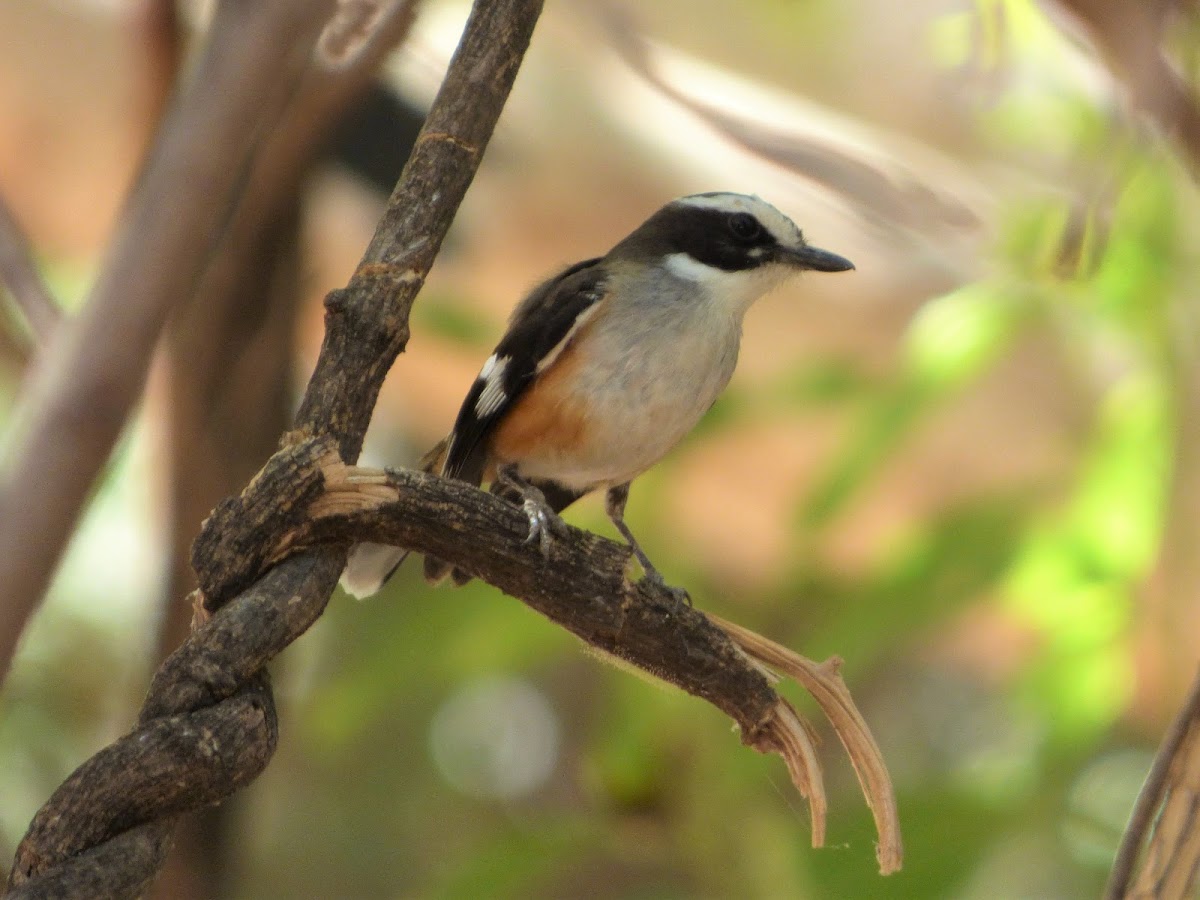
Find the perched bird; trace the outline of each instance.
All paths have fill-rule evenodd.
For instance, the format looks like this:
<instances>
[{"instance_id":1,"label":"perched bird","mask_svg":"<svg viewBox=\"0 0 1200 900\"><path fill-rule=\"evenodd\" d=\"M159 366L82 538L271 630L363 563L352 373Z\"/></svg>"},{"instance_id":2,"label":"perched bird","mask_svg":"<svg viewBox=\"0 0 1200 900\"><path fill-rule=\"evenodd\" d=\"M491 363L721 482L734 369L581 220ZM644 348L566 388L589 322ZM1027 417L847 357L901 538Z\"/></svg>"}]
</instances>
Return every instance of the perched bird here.
<instances>
[{"instance_id":1,"label":"perched bird","mask_svg":"<svg viewBox=\"0 0 1200 900\"><path fill-rule=\"evenodd\" d=\"M477 485L489 480L493 492L521 503L530 521L529 537L548 551L553 531L563 527L557 514L586 493L605 488L608 515L652 581L664 583L622 518L631 481L663 458L698 422L730 380L737 361L744 314L760 296L800 270L836 272L854 268L846 258L808 245L793 221L756 196L715 191L683 197L668 203L603 256L577 263L536 287L514 310L506 332L470 387L450 434L422 460L423 469ZM341 583L357 597L374 593L408 554L396 548L365 544L355 548ZM459 584L470 578L436 559L426 558L425 575L434 582L451 573Z\"/></svg>"}]
</instances>

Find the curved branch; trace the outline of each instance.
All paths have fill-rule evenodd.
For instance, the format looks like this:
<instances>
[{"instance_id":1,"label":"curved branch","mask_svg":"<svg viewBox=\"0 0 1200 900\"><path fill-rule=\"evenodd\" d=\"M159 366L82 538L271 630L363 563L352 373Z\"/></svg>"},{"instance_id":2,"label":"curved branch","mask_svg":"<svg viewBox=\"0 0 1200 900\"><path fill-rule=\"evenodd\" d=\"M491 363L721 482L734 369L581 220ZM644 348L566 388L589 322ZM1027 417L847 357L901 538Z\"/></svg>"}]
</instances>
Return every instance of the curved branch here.
<instances>
[{"instance_id":1,"label":"curved branch","mask_svg":"<svg viewBox=\"0 0 1200 900\"><path fill-rule=\"evenodd\" d=\"M477 167L511 87L541 10L541 0L477 0L424 132L436 137L418 142L368 252L348 287L327 298L327 335L299 417L299 432L328 434L348 459L357 455L382 379L407 338L408 311ZM128 758L107 748L61 786L37 814L22 844L8 884L11 890L41 897L49 891L80 896L135 896L161 866L161 856L151 852L121 853L114 846L156 849L172 829L176 814L217 799L203 793L204 771L194 772L184 753L169 779L158 781L160 796L137 804L116 820L95 799L111 795L112 786L137 782L142 759L135 753ZM301 554L278 565L251 586L219 593L226 602L156 672L136 729L119 745L137 750L154 744L142 739L168 720L171 734L205 733L194 724L210 714L231 718L226 701L260 684L260 669L320 617L346 560L344 550L334 548ZM268 753L241 755L241 767L225 779L228 790L253 777L274 744L258 742ZM89 800L90 785L108 785ZM103 883L95 873L98 865L107 866ZM259 7L262 3L232 3L234 7ZM201 620L216 606L210 602Z\"/></svg>"},{"instance_id":2,"label":"curved branch","mask_svg":"<svg viewBox=\"0 0 1200 900\"><path fill-rule=\"evenodd\" d=\"M1195 876L1194 855L1172 860L1171 843L1179 838L1179 831L1169 829L1166 834L1150 833L1166 797L1170 804L1172 784L1180 779L1180 770L1189 765L1194 769L1200 749L1197 733L1200 728L1200 674L1198 674L1183 705L1163 738L1145 782L1139 793L1122 837L1104 894L1104 900L1119 900L1127 896L1144 846L1158 842L1167 846L1154 856L1154 866L1148 864L1139 877L1140 882L1161 883L1180 878L1185 881L1183 892L1188 890L1188 882ZM1194 785L1188 785L1177 801L1190 809L1186 817L1189 822L1194 821L1196 801ZM1191 760L1185 760L1184 748L1190 750Z\"/></svg>"},{"instance_id":3,"label":"curved branch","mask_svg":"<svg viewBox=\"0 0 1200 900\"><path fill-rule=\"evenodd\" d=\"M592 648L618 658L715 705L737 722L747 743L754 743L764 722L773 716L778 697L762 673L749 664L727 635L698 610L678 603L668 589L648 581L628 582L629 547L568 525L566 538L555 540L544 558L538 545L527 543L528 521L521 508L469 485L409 470L389 471L346 469L335 463L328 471L348 473L327 480L326 493L309 509L312 517L288 534L289 547L312 543L345 545L359 540L393 544L436 556L514 596L585 641ZM231 558L212 546L202 554L213 562ZM347 509L357 496L364 498L359 510ZM264 522L254 532L264 534L272 531Z\"/></svg>"},{"instance_id":4,"label":"curved branch","mask_svg":"<svg viewBox=\"0 0 1200 900\"><path fill-rule=\"evenodd\" d=\"M147 721L82 764L55 793L61 800L51 815L39 814L18 847L12 875L18 885L56 860L72 858L139 824L156 820L169 831L170 820L182 812L218 802L256 777L270 760L277 740L277 725L273 701L265 675L259 675L233 696L194 714L167 716ZM180 770L190 773L187 780L178 778Z\"/></svg>"},{"instance_id":5,"label":"curved branch","mask_svg":"<svg viewBox=\"0 0 1200 900\"><path fill-rule=\"evenodd\" d=\"M735 720L745 745L782 755L796 788L810 800L813 846L824 844L825 802L821 771L807 725L772 686L778 670L794 678L815 697L848 751L878 825L880 872L898 872L903 858L894 794L880 751L840 677L837 659L818 665L743 628L679 604L667 588L648 581L632 584L626 578L631 548L569 526L545 554L527 542L528 520L520 508L467 484L410 470L386 471L344 466L338 457L330 437L305 441L276 455L239 499L226 501L207 522L193 549L200 586L220 604L225 587L251 581L258 569L314 545L346 546L361 540L392 544L435 556L517 598L599 651L711 703Z\"/></svg>"}]
</instances>

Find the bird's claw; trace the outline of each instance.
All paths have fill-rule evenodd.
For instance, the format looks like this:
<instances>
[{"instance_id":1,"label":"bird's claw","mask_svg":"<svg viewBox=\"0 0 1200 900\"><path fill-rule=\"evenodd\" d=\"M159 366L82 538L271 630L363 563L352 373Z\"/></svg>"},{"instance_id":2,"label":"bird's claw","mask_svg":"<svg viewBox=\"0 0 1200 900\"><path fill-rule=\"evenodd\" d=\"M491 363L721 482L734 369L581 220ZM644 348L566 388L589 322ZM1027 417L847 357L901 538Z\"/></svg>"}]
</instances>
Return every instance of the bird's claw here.
<instances>
[{"instance_id":1,"label":"bird's claw","mask_svg":"<svg viewBox=\"0 0 1200 900\"><path fill-rule=\"evenodd\" d=\"M668 584L660 573L655 568L650 568L646 572L644 577L646 581L668 594L677 606L685 605L691 609L693 605L690 595L686 589Z\"/></svg>"},{"instance_id":2,"label":"bird's claw","mask_svg":"<svg viewBox=\"0 0 1200 900\"><path fill-rule=\"evenodd\" d=\"M526 545L537 540L543 557L548 557L553 540L556 534L561 535L564 530L564 524L559 516L547 504L528 497L522 503L522 508L529 520L529 531L525 541Z\"/></svg>"}]
</instances>

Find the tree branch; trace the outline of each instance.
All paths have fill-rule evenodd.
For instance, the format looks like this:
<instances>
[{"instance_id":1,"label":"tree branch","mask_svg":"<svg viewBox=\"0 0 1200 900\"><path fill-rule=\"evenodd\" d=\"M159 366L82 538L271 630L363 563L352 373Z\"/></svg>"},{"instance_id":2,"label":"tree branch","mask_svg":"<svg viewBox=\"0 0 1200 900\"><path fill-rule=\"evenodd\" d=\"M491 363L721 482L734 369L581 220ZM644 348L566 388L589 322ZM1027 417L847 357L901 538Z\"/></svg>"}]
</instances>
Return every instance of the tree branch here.
<instances>
[{"instance_id":1,"label":"tree branch","mask_svg":"<svg viewBox=\"0 0 1200 900\"><path fill-rule=\"evenodd\" d=\"M382 60L402 41L413 20L416 4L413 0L384 3L364 43L349 61L332 69L315 56L298 87L294 99L259 151L238 207L191 300L173 315L163 340L168 370L169 396L156 412L168 425L169 554L157 664L184 641L190 630L191 609L177 600L196 588L189 553L198 525L222 498L239 491L277 447L279 437L290 425L294 399L295 346L294 323L303 288L300 228L305 183L317 153L328 141L333 128L371 86ZM184 819L176 831L174 846L153 895L178 900L228 895L233 872L229 858L239 852L233 829L240 804L231 801ZM397 170L410 148L396 144Z\"/></svg>"},{"instance_id":2,"label":"tree branch","mask_svg":"<svg viewBox=\"0 0 1200 900\"><path fill-rule=\"evenodd\" d=\"M631 548L570 527L543 558L539 547L527 543L528 521L522 509L472 486L418 472L363 469L342 465L329 436L305 441L276 455L240 497L223 502L208 520L192 551L200 587L218 606L225 591L252 580L259 570L310 544L348 545L361 540L392 544L436 556L510 594L581 638L593 649L627 663L715 705L736 721L746 745L783 756L795 785L810 801L814 847L824 843L825 803L821 771L807 728L794 709L771 687L779 670L799 681L820 704L849 753L878 826L880 870L886 874L900 869L903 854L894 795L881 753L838 674L839 660L817 665L745 629L678 604L668 589L646 581L631 585L626 578Z\"/></svg>"},{"instance_id":3,"label":"tree branch","mask_svg":"<svg viewBox=\"0 0 1200 900\"><path fill-rule=\"evenodd\" d=\"M301 408L299 426L302 432L331 434L344 458L356 457L384 376L408 337L407 314L478 165L513 82L541 10L541 0L478 0L473 8L447 76L367 254L346 289L332 292L327 301L327 332L318 364ZM242 593L216 591L229 601L173 654L156 673L137 725L124 744L137 749L159 719L177 717L177 730L192 731L194 717L241 693L267 662L305 631L322 613L345 561L345 550L334 548L297 556L278 565ZM61 786L37 814L17 852L9 887L42 896L42 884L62 883L62 867L99 853L119 871L121 888L99 893L131 897L162 861L147 853L129 858L105 850L145 825L154 839L170 833L177 812L214 799L191 787L173 792L161 805L144 804L117 823L92 803L79 802L82 782L74 776ZM114 761L102 752L84 767L90 784L123 784L137 777L138 759ZM112 835L92 849L68 838L71 834ZM224 786L229 793L245 774L253 778L257 757L250 756L247 770ZM177 782L190 786L193 773L183 765L174 772ZM104 791L91 787L92 796L105 796ZM76 893L94 895L85 885Z\"/></svg>"},{"instance_id":4,"label":"tree branch","mask_svg":"<svg viewBox=\"0 0 1200 900\"><path fill-rule=\"evenodd\" d=\"M274 122L306 66L321 27L333 8L333 0L258 0L219 4L207 44L188 89L168 115L114 240L105 266L81 314L67 322L39 360L21 403L22 429L0 487L0 674L7 671L18 636L43 594L83 504L143 386L151 355L170 311L190 296L239 196L249 163L263 137L259 127Z\"/></svg>"},{"instance_id":5,"label":"tree branch","mask_svg":"<svg viewBox=\"0 0 1200 900\"><path fill-rule=\"evenodd\" d=\"M0 280L6 287L15 304L23 315L37 343L44 345L49 339L61 317L60 311L33 261L31 249L24 233L6 201L0 196Z\"/></svg>"},{"instance_id":6,"label":"tree branch","mask_svg":"<svg viewBox=\"0 0 1200 900\"><path fill-rule=\"evenodd\" d=\"M1186 896L1196 872L1196 846L1184 855L1171 852L1184 843L1179 828L1155 828L1155 821L1167 823L1180 818L1192 824L1200 812L1200 799L1197 795L1196 772L1200 765L1200 677L1198 673L1188 696L1164 737L1135 804L1121 841L1104 895L1104 900L1121 900L1126 897L1169 898ZM1149 841L1147 861L1132 892L1129 888L1144 846ZM1152 886L1174 885L1174 889L1164 893ZM1195 834L1195 828L1189 824L1185 832Z\"/></svg>"},{"instance_id":7,"label":"tree branch","mask_svg":"<svg viewBox=\"0 0 1200 900\"><path fill-rule=\"evenodd\" d=\"M1139 3L1127 3L1122 0L1057 0L1057 5L1077 20L1088 30L1106 66L1125 86L1132 106L1164 134L1173 138L1194 175L1200 175L1200 107L1190 85L1170 59L1167 49L1167 28L1176 4L1167 0L1149 0Z\"/></svg>"}]
</instances>

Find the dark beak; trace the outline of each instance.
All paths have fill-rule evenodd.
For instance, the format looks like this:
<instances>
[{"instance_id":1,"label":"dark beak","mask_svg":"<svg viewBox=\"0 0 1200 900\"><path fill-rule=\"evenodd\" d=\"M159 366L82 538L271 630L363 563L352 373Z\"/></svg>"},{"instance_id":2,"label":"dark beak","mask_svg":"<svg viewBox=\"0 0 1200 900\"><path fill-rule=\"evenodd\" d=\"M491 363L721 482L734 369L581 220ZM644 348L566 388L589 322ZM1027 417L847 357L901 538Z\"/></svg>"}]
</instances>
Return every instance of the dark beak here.
<instances>
[{"instance_id":1,"label":"dark beak","mask_svg":"<svg viewBox=\"0 0 1200 900\"><path fill-rule=\"evenodd\" d=\"M806 245L798 248L784 248L782 256L783 260L804 269L826 272L837 272L851 270L855 268L854 264L847 259L834 253Z\"/></svg>"}]
</instances>

